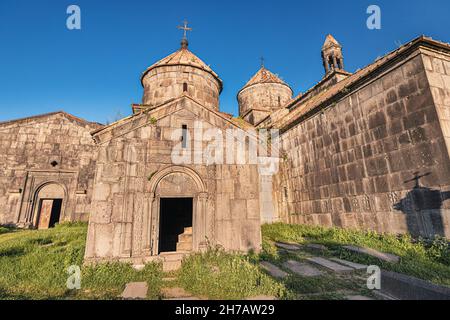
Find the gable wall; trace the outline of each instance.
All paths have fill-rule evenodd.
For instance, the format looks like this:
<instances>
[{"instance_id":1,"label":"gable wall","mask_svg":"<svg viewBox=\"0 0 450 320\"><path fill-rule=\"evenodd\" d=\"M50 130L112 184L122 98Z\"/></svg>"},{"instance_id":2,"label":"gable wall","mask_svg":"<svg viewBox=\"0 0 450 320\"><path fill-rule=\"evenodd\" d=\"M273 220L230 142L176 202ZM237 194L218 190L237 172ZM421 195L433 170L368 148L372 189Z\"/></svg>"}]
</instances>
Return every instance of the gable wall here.
<instances>
[{"instance_id":1,"label":"gable wall","mask_svg":"<svg viewBox=\"0 0 450 320\"><path fill-rule=\"evenodd\" d=\"M93 200L86 252L86 260L141 259L152 256L151 237L148 230L156 227L157 212L154 206L158 206L156 197L158 192L151 189L154 177L175 166L170 153L177 142L172 141L172 133L184 124L188 125L191 136L195 140L193 133L194 121L203 119L204 130L213 127L224 128L229 125L204 108L184 100L143 115L139 115L121 128L129 128L127 132L120 133L120 128L99 134L99 150ZM259 186L257 166L187 164L180 165L196 173L204 183L206 192L199 196L204 199L205 209L200 228L204 227L207 240L212 245L219 245L229 250L245 251L260 248ZM178 196L184 192L191 195L191 186L177 186L172 189ZM206 148L208 142L203 142L203 152ZM192 146L192 152L200 151ZM194 234L199 231L194 225ZM198 241L206 242L205 238Z\"/></svg>"},{"instance_id":2,"label":"gable wall","mask_svg":"<svg viewBox=\"0 0 450 320\"><path fill-rule=\"evenodd\" d=\"M89 132L97 127L90 124L83 125L78 122L71 120L60 114L45 117L0 124L0 224L14 224L22 222L23 216L19 217L19 211L25 212L33 190L26 196L27 190L30 185L32 172L40 176L39 183L44 182L43 172L48 172L48 178L52 180L58 180L58 172L69 172L62 175L71 175L70 181L75 180L74 186L65 186L69 192L69 196L71 205L63 219L68 220L87 220L90 209L90 200L94 175L95 159L95 144ZM56 161L60 164L54 167L49 163ZM78 190L81 194L76 194Z\"/></svg>"}]
</instances>

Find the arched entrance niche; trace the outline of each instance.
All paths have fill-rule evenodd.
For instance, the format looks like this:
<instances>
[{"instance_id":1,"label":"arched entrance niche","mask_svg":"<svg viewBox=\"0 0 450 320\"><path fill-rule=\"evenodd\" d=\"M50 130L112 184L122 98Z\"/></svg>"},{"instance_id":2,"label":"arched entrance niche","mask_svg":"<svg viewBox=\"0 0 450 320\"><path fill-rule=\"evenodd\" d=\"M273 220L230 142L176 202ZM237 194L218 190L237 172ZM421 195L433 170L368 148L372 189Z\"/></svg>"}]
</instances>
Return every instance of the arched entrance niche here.
<instances>
[{"instance_id":1,"label":"arched entrance niche","mask_svg":"<svg viewBox=\"0 0 450 320\"><path fill-rule=\"evenodd\" d=\"M154 174L150 180L150 189L151 193L150 202L150 213L148 216L149 221L143 221L148 226L150 226L150 230L146 228L148 237L144 237L146 245L150 246L147 250L151 252L151 255L158 255L165 252L182 251L197 251L206 246L206 208L207 194L205 184L197 173L193 170L189 168L180 166L171 166L160 171ZM189 239L185 241L191 242L187 248L183 238ZM176 237L176 246L173 245Z\"/></svg>"},{"instance_id":2,"label":"arched entrance niche","mask_svg":"<svg viewBox=\"0 0 450 320\"><path fill-rule=\"evenodd\" d=\"M67 199L65 187L55 182L49 182L38 187L34 194L33 205L33 219L32 217L33 226L38 229L46 229L54 227L60 220L63 215Z\"/></svg>"}]
</instances>

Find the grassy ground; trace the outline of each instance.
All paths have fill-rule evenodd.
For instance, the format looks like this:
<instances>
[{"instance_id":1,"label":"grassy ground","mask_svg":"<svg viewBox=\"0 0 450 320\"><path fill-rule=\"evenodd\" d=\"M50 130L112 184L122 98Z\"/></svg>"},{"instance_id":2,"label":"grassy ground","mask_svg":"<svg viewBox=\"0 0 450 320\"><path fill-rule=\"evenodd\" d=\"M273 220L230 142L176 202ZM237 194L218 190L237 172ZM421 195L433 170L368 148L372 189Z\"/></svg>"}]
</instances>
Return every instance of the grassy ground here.
<instances>
[{"instance_id":1,"label":"grassy ground","mask_svg":"<svg viewBox=\"0 0 450 320\"><path fill-rule=\"evenodd\" d=\"M283 280L271 278L258 264L263 260L268 261L285 270L283 263L288 260L306 261L305 259L313 255L334 256L361 263L378 265L384 269L410 274L439 284L450 285L450 266L447 242L439 238L433 242L415 241L406 236L400 237L375 234L376 233L296 225L276 224L263 226L263 251L259 254L246 255L227 253L217 249L212 249L206 253L192 255L185 260L181 270L164 275L159 264L148 264L143 271L135 271L131 265L118 263L100 265L92 267L82 265L87 227L85 223L59 225L55 229L40 231L28 231L0 228L0 299L117 299L128 282L147 281L149 288L148 299L161 299L161 287L182 287L194 296L213 299L243 299L249 297L263 295L275 296L280 299L344 299L349 295L359 295L372 296L365 286L367 276L363 271L346 274L335 274L322 269L324 276L309 278L291 274ZM389 264L362 255L352 254L341 248L342 244L351 244L369 247L401 256L400 264ZM274 245L275 241L304 244L309 243L318 243L326 245L328 249L322 252L305 249L295 253L279 250ZM68 290L65 285L68 277L67 268L72 265L82 266L82 287L81 290Z\"/></svg>"},{"instance_id":2,"label":"grassy ground","mask_svg":"<svg viewBox=\"0 0 450 320\"><path fill-rule=\"evenodd\" d=\"M126 283L133 281L147 281L149 285L149 298L158 298L162 275L160 265L150 264L142 271L138 272L129 265L120 263L100 265L95 267L82 267L85 243L87 224L61 224L54 229L38 231L22 231L7 229L0 231L0 279L0 299L116 299L121 293ZM81 267L82 275L81 290L68 290L66 284L69 275L67 270L70 265L76 265Z\"/></svg>"}]
</instances>

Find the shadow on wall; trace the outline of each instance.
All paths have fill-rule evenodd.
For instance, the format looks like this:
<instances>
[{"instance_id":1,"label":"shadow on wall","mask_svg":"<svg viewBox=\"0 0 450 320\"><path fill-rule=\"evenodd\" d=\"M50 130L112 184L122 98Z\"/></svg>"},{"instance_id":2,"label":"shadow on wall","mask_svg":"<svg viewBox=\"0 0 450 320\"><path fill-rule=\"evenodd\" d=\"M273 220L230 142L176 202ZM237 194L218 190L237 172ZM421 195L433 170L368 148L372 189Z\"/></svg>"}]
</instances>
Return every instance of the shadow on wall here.
<instances>
[{"instance_id":1,"label":"shadow on wall","mask_svg":"<svg viewBox=\"0 0 450 320\"><path fill-rule=\"evenodd\" d=\"M426 173L421 175L417 171L411 180L405 181L404 183L415 181L415 186L406 196L394 205L394 209L402 211L406 216L408 230L411 235L416 236L420 236L429 238L438 235L445 236L442 207L444 201L450 199L450 192L442 192L438 190L420 186L419 180L424 177L429 175L432 173Z\"/></svg>"}]
</instances>

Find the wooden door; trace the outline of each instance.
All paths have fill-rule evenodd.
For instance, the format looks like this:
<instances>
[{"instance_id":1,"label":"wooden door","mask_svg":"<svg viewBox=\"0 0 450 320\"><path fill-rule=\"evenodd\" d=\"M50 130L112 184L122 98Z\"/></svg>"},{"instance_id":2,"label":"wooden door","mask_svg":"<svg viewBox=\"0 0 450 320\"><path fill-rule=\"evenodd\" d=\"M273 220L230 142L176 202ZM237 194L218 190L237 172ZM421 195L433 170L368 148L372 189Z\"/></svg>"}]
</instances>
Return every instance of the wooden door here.
<instances>
[{"instance_id":1,"label":"wooden door","mask_svg":"<svg viewBox=\"0 0 450 320\"><path fill-rule=\"evenodd\" d=\"M41 200L40 210L39 215L38 229L48 229L49 227L51 216L53 205L53 200Z\"/></svg>"}]
</instances>

